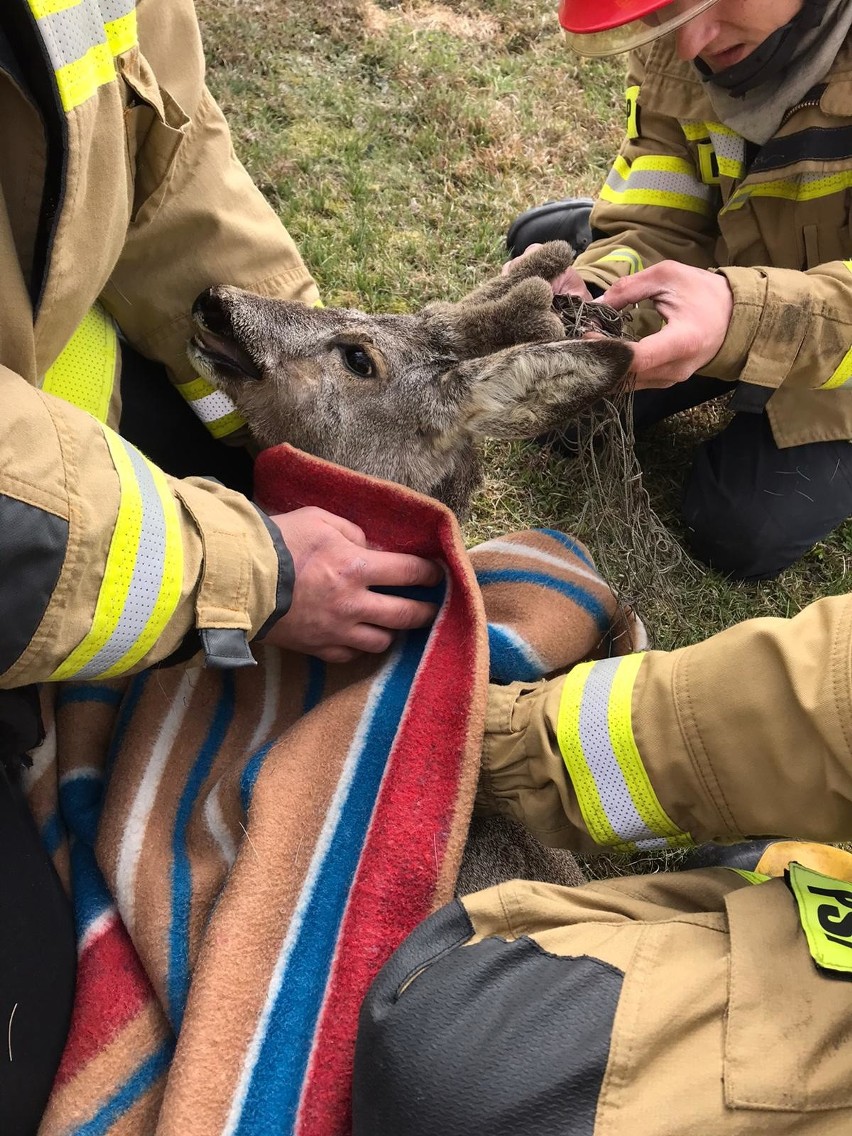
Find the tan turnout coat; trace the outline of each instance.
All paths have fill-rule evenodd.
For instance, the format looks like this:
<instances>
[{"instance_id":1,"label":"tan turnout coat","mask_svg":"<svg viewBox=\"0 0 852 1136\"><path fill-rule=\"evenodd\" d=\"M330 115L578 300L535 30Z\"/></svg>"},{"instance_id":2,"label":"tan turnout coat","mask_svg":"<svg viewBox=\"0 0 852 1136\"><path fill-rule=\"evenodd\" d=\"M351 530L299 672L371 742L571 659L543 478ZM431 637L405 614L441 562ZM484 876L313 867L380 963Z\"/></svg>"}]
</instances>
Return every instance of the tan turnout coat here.
<instances>
[{"instance_id":1,"label":"tan turnout coat","mask_svg":"<svg viewBox=\"0 0 852 1136\"><path fill-rule=\"evenodd\" d=\"M781 448L816 441L852 439L852 118L852 43L845 44L826 78L788 112L776 135L759 150L719 122L695 67L676 58L673 36L664 38L631 57L627 93L627 136L592 214L592 225L606 235L591 245L575 262L586 280L605 287L621 276L668 258L704 269L718 267L731 284L735 311L723 349L702 371L707 375L773 389L767 408L776 442Z\"/></svg>"},{"instance_id":2,"label":"tan turnout coat","mask_svg":"<svg viewBox=\"0 0 852 1136\"><path fill-rule=\"evenodd\" d=\"M190 401L204 396L185 356L191 304L201 289L222 280L271 295L314 302L317 291L289 236L234 155L225 121L204 83L204 59L192 0L74 0L64 4L7 0L23 30L33 79L49 85L56 106L51 124L62 145L50 151L43 117L13 78L0 72L0 270L3 282L0 370L3 428L0 439L0 600L5 644L0 653L0 685L10 687L45 679L133 670L168 656L193 627L224 631L224 653L234 647L233 633L253 637L276 608L279 560L264 523L245 498L208 481L164 479L94 418L41 389L45 376L97 300L139 351L165 364ZM44 272L33 282L43 186L52 178L59 195ZM239 425L213 397L215 425L220 436ZM121 384L116 382L104 418L117 426Z\"/></svg>"}]
</instances>

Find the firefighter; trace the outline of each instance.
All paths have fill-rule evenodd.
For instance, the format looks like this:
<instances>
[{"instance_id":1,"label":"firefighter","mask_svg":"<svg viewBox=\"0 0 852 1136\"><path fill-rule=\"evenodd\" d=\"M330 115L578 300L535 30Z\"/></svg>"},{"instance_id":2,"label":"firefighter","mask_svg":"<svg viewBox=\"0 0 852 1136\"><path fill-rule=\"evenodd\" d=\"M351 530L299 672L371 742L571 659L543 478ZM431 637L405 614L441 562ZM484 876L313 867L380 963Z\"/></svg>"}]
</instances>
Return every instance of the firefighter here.
<instances>
[{"instance_id":1,"label":"firefighter","mask_svg":"<svg viewBox=\"0 0 852 1136\"><path fill-rule=\"evenodd\" d=\"M3 282L0 359L0 837L5 873L0 892L0 1005L5 1023L16 1010L16 1059L0 1066L0 1132L34 1132L65 1041L73 987L75 951L69 908L25 805L14 772L21 755L41 738L35 684L115 676L203 653L209 666L234 667L253 663L248 641L257 639L342 662L360 651L383 651L398 628L419 625L432 616L432 606L373 592L370 585L435 584L438 568L418 558L367 549L363 533L346 519L312 508L269 519L222 480L249 489L250 461L222 458L221 440L241 441L245 432L232 404L192 372L185 353L193 301L203 288L225 282L273 296L315 303L317 289L288 234L234 156L225 120L204 84L204 60L191 0L90 0L4 0L0 10L0 264ZM218 442L198 442L206 428Z\"/></svg>"},{"instance_id":2,"label":"firefighter","mask_svg":"<svg viewBox=\"0 0 852 1136\"><path fill-rule=\"evenodd\" d=\"M734 578L769 578L790 565L852 512L852 222L849 209L852 169L850 85L852 5L836 0L561 0L560 21L573 48L596 58L629 49L625 140L589 217L587 202L552 202L523 214L510 229L509 245L517 255L534 242L562 236L584 249L559 288L588 298L592 294L621 309L648 300L633 326L644 338L636 350L635 422L638 429L728 391L733 420L697 448L684 490L683 513L688 539L696 556Z\"/></svg>"},{"instance_id":3,"label":"firefighter","mask_svg":"<svg viewBox=\"0 0 852 1136\"><path fill-rule=\"evenodd\" d=\"M354 1135L456 1136L702 1136L845 1136L852 1128L849 1057L852 1040L852 854L817 842L852 840L852 596L821 599L792 619L757 618L672 653L653 651L579 665L558 679L491 688L478 808L518 819L545 843L586 853L611 849L634 853L702 846L686 862L715 865L602 880L571 888L517 880L467 896L440 910L412 933L379 974L362 1008L354 1080Z\"/></svg>"}]
</instances>

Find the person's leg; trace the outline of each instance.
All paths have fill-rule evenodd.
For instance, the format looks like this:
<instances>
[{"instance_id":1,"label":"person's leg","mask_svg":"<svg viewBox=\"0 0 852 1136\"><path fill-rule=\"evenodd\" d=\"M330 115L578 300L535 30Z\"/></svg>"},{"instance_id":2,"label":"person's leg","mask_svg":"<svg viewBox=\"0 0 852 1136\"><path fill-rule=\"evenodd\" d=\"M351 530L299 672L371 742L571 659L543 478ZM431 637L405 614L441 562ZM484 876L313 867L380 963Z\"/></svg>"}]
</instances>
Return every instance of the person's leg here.
<instances>
[{"instance_id":1,"label":"person's leg","mask_svg":"<svg viewBox=\"0 0 852 1136\"><path fill-rule=\"evenodd\" d=\"M843 1045L852 1017L852 984L823 976L813 964L792 897L781 878L755 885L744 875L720 867L696 871L621 878L569 889L517 881L475 894L440 910L409 937L378 976L362 1008L355 1063L353 1109L355 1136L392 1133L396 1136L594 1136L737 1136L758 1131L766 1136L839 1136L852 1126L852 1089Z\"/></svg>"},{"instance_id":2,"label":"person's leg","mask_svg":"<svg viewBox=\"0 0 852 1136\"><path fill-rule=\"evenodd\" d=\"M228 446L214 439L204 425L173 386L163 366L142 356L126 343L122 343L122 364L121 383L122 405L120 433L167 473L177 477L200 476L212 477L248 496L252 494L252 462L245 449Z\"/></svg>"},{"instance_id":3,"label":"person's leg","mask_svg":"<svg viewBox=\"0 0 852 1136\"><path fill-rule=\"evenodd\" d=\"M683 512L692 553L713 568L735 578L770 578L792 564L852 513L852 444L845 441L822 442L781 449L776 446L767 415L740 413L719 434L699 446L685 490Z\"/></svg>"}]
</instances>

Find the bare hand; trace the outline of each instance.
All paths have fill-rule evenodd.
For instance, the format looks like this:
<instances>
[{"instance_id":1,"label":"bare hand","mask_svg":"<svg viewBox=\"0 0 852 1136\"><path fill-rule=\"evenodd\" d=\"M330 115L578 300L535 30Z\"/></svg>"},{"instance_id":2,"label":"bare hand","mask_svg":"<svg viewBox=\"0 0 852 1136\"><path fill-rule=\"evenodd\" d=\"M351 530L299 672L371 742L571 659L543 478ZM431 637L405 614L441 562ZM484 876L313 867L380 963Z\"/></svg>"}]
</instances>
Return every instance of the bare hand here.
<instances>
[{"instance_id":1,"label":"bare hand","mask_svg":"<svg viewBox=\"0 0 852 1136\"><path fill-rule=\"evenodd\" d=\"M369 590L372 586L432 586L438 583L443 573L436 563L413 555L368 549L365 535L357 525L319 508L308 507L270 517L280 530L295 565L295 581L291 607L264 638L264 643L317 656L327 662L347 662L362 652L380 653L389 647L396 631L421 627L435 618L435 604L376 593Z\"/></svg>"},{"instance_id":2,"label":"bare hand","mask_svg":"<svg viewBox=\"0 0 852 1136\"><path fill-rule=\"evenodd\" d=\"M633 344L636 389L669 387L700 371L720 350L728 330L733 312L733 297L727 280L723 275L668 260L614 282L600 301L618 310L649 298L667 323L663 329Z\"/></svg>"},{"instance_id":3,"label":"bare hand","mask_svg":"<svg viewBox=\"0 0 852 1136\"><path fill-rule=\"evenodd\" d=\"M592 298L585 282L576 269L569 267L549 282L554 295L573 295L589 302ZM510 273L514 264L525 258L534 251L542 247L542 243L536 243L529 245L520 256L507 262L502 266L501 275L505 276Z\"/></svg>"}]
</instances>

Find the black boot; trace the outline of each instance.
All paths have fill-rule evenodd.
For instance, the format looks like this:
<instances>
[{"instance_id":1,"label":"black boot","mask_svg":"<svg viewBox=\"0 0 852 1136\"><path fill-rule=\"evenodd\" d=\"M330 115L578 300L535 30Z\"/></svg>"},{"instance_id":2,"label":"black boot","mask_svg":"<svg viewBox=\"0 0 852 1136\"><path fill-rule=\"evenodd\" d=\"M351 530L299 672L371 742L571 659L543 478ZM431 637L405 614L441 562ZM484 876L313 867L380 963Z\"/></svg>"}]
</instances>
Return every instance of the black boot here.
<instances>
[{"instance_id":1,"label":"black boot","mask_svg":"<svg viewBox=\"0 0 852 1136\"><path fill-rule=\"evenodd\" d=\"M577 253L583 252L592 239L589 217L593 203L592 198L576 198L550 202L531 208L517 217L508 230L506 242L509 253L513 258L522 254L531 244L557 240L567 241Z\"/></svg>"}]
</instances>

